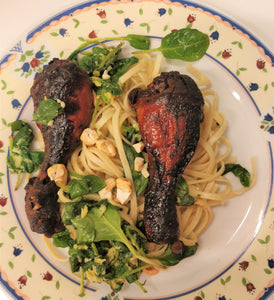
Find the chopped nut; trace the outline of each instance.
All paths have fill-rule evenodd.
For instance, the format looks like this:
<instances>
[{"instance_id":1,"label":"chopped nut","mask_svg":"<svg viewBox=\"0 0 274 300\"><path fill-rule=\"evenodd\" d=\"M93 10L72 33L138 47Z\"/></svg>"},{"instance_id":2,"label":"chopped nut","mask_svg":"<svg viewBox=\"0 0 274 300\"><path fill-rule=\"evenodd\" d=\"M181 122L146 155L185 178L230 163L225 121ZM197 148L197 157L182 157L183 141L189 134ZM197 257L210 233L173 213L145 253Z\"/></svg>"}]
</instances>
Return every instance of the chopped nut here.
<instances>
[{"instance_id":1,"label":"chopped nut","mask_svg":"<svg viewBox=\"0 0 274 300\"><path fill-rule=\"evenodd\" d=\"M53 165L47 169L47 173L50 179L56 182L56 184L65 185L67 184L67 179L68 175L67 170L65 166L66 165L60 164L55 164Z\"/></svg>"},{"instance_id":2,"label":"chopped nut","mask_svg":"<svg viewBox=\"0 0 274 300\"><path fill-rule=\"evenodd\" d=\"M116 181L117 190L117 194L116 196L118 201L122 204L127 204L129 201L130 196L132 192L131 182L128 179L124 178L118 178Z\"/></svg>"},{"instance_id":3,"label":"chopped nut","mask_svg":"<svg viewBox=\"0 0 274 300\"><path fill-rule=\"evenodd\" d=\"M141 142L139 142L135 144L133 144L133 147L137 153L141 153L144 148L144 144L141 140Z\"/></svg>"},{"instance_id":4,"label":"chopped nut","mask_svg":"<svg viewBox=\"0 0 274 300\"><path fill-rule=\"evenodd\" d=\"M109 79L110 77L109 73L108 75L108 70L105 70L102 75L102 79L105 80Z\"/></svg>"},{"instance_id":5,"label":"chopped nut","mask_svg":"<svg viewBox=\"0 0 274 300\"><path fill-rule=\"evenodd\" d=\"M141 174L146 178L150 177L149 176L148 167L148 163L145 163L141 171Z\"/></svg>"},{"instance_id":6,"label":"chopped nut","mask_svg":"<svg viewBox=\"0 0 274 300\"><path fill-rule=\"evenodd\" d=\"M59 99L55 100L59 103L62 108L65 108L66 105L64 101L63 103L63 101Z\"/></svg>"},{"instance_id":7,"label":"chopped nut","mask_svg":"<svg viewBox=\"0 0 274 300\"><path fill-rule=\"evenodd\" d=\"M105 180L106 187L99 191L98 193L101 199L111 199L113 198L112 191L113 189L116 185L116 180L113 178L109 178Z\"/></svg>"},{"instance_id":8,"label":"chopped nut","mask_svg":"<svg viewBox=\"0 0 274 300\"><path fill-rule=\"evenodd\" d=\"M107 190L106 186L105 188L104 188L98 192L99 195L101 199L112 199L112 192Z\"/></svg>"},{"instance_id":9,"label":"chopped nut","mask_svg":"<svg viewBox=\"0 0 274 300\"><path fill-rule=\"evenodd\" d=\"M116 156L116 149L113 143L109 140L105 140L101 139L101 140L96 141L96 145L98 149L102 150L107 156L112 158Z\"/></svg>"},{"instance_id":10,"label":"chopped nut","mask_svg":"<svg viewBox=\"0 0 274 300\"><path fill-rule=\"evenodd\" d=\"M82 132L82 133L80 137L81 140L85 145L90 146L94 145L98 139L100 137L95 129L87 128Z\"/></svg>"},{"instance_id":11,"label":"chopped nut","mask_svg":"<svg viewBox=\"0 0 274 300\"><path fill-rule=\"evenodd\" d=\"M139 172L141 171L144 165L144 158L140 157L136 157L134 161L134 169Z\"/></svg>"}]
</instances>

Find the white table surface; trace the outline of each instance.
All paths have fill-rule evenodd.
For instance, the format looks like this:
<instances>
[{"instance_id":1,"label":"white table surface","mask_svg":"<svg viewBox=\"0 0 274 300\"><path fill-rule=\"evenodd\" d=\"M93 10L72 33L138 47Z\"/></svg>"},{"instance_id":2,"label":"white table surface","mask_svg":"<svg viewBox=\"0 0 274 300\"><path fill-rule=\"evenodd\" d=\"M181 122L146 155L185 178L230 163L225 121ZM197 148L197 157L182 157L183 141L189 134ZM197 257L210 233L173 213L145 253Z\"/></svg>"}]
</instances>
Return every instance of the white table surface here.
<instances>
[{"instance_id":1,"label":"white table surface","mask_svg":"<svg viewBox=\"0 0 274 300\"><path fill-rule=\"evenodd\" d=\"M13 47L23 34L27 33L41 23L57 13L75 5L86 2L79 0L28 0L0 0L0 58L7 53L9 49ZM199 3L217 11L235 21L244 27L265 45L273 54L274 48L274 0L238 0L234 1L222 0L192 0L192 2ZM5 293L0 286L0 300L11 299Z\"/></svg>"}]
</instances>

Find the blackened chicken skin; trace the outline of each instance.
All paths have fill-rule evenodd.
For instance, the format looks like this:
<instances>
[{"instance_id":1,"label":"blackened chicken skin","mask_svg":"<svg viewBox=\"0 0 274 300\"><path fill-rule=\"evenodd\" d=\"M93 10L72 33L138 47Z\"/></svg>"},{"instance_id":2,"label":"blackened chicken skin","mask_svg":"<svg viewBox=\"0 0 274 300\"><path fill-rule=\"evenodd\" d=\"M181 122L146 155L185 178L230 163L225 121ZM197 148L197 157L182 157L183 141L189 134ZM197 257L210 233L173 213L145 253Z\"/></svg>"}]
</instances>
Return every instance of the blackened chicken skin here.
<instances>
[{"instance_id":1,"label":"blackened chicken skin","mask_svg":"<svg viewBox=\"0 0 274 300\"><path fill-rule=\"evenodd\" d=\"M34 112L36 112L40 103L45 97L56 100L62 100L65 104L64 113L55 118L52 126L42 125L38 125L42 132L45 145L44 159L37 177L31 178L25 188L26 192L25 201L25 208L31 229L35 232L45 234L49 236L56 232L64 231L64 226L61 221L61 217L59 209L58 197L57 193L59 188L56 185L47 175L47 169L54 164L66 164L69 158L72 153L80 143L80 136L83 130L89 126L91 120L93 103L93 95L90 80L87 74L78 67L73 61L65 60L53 59L49 64L37 78L34 83L31 89L31 94L34 104Z\"/></svg>"},{"instance_id":2,"label":"blackened chicken skin","mask_svg":"<svg viewBox=\"0 0 274 300\"><path fill-rule=\"evenodd\" d=\"M148 160L150 179L145 194L144 223L147 237L149 241L160 244L165 243L172 243L178 240L179 233L176 206L175 188L178 179L181 175L195 152L200 135L200 124L203 119L203 98L201 93L195 82L188 75L182 75L177 72L165 72L154 79L147 89L143 90L138 88L130 92L129 99L131 103L136 110L140 132L148 154Z\"/></svg>"}]
</instances>

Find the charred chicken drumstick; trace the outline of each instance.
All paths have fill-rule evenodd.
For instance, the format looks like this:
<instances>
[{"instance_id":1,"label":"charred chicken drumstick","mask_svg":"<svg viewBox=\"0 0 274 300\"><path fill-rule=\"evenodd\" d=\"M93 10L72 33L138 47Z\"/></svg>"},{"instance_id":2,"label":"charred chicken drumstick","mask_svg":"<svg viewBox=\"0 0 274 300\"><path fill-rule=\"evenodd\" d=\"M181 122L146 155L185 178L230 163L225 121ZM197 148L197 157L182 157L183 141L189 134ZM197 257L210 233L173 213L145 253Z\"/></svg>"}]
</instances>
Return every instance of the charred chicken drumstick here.
<instances>
[{"instance_id":1,"label":"charred chicken drumstick","mask_svg":"<svg viewBox=\"0 0 274 300\"><path fill-rule=\"evenodd\" d=\"M155 78L148 88L144 90L138 88L130 92L129 99L136 111L139 127L148 155L148 161L150 178L148 186L145 192L145 198L144 219L146 234L149 241L157 243L170 243L175 242L178 238L178 224L176 210L176 204L175 189L178 177L181 176L185 168L194 154L200 135L200 124L203 119L203 98L199 89L193 80L188 75L182 75L177 72L166 72Z\"/></svg>"},{"instance_id":2,"label":"charred chicken drumstick","mask_svg":"<svg viewBox=\"0 0 274 300\"><path fill-rule=\"evenodd\" d=\"M64 226L61 221L57 194L58 188L55 183L47 175L47 169L54 164L66 164L71 154L80 143L80 136L82 132L90 123L92 114L93 96L90 80L87 74L78 67L73 61L54 59L36 79L31 89L31 93L34 103L34 112L36 112L40 103L45 97L56 100L62 100L65 104L64 113L56 117L52 126L42 125L41 131L44 139L45 147L44 159L39 173L37 177L31 178L25 188L26 192L25 201L25 208L31 229L35 232L42 233L50 236L54 233L64 230Z\"/></svg>"}]
</instances>

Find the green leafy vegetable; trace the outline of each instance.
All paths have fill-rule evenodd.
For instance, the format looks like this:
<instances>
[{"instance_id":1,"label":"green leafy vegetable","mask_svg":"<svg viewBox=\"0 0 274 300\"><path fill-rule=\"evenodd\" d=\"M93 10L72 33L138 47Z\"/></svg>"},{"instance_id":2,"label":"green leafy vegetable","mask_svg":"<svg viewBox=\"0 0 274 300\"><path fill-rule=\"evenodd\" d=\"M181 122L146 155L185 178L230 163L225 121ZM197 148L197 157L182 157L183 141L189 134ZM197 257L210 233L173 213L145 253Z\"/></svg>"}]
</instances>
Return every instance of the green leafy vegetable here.
<instances>
[{"instance_id":1,"label":"green leafy vegetable","mask_svg":"<svg viewBox=\"0 0 274 300\"><path fill-rule=\"evenodd\" d=\"M53 244L57 247L59 247L64 248L73 246L75 243L75 241L70 237L70 233L68 229L66 229L66 230L62 232L56 233L53 235L52 236L53 240Z\"/></svg>"},{"instance_id":2,"label":"green leafy vegetable","mask_svg":"<svg viewBox=\"0 0 274 300\"><path fill-rule=\"evenodd\" d=\"M44 156L44 152L34 151L30 151L29 148L33 140L34 136L31 126L27 123L21 120L17 120L9 124L13 133L14 131L15 133L14 137L10 137L10 152L7 158L7 164L11 172L19 174L23 172L32 173L36 171L42 163Z\"/></svg>"},{"instance_id":3,"label":"green leafy vegetable","mask_svg":"<svg viewBox=\"0 0 274 300\"><path fill-rule=\"evenodd\" d=\"M81 264L79 260L79 256L77 255L71 255L69 258L69 259L71 270L73 273L76 272L78 272L80 270Z\"/></svg>"},{"instance_id":4,"label":"green leafy vegetable","mask_svg":"<svg viewBox=\"0 0 274 300\"><path fill-rule=\"evenodd\" d=\"M81 244L85 243L89 243L93 242L95 238L95 234L96 230L94 226L95 225L92 218L87 215L87 216L83 218L81 216L75 217L77 218L70 220L73 222L72 223L77 230L78 232L77 243ZM90 212L93 211L92 209ZM88 227L88 231L87 229Z\"/></svg>"},{"instance_id":5,"label":"green leafy vegetable","mask_svg":"<svg viewBox=\"0 0 274 300\"><path fill-rule=\"evenodd\" d=\"M230 172L232 172L235 176L239 178L241 183L244 187L249 187L250 185L250 173L243 167L239 164L226 164L225 167L225 169L222 175L224 175Z\"/></svg>"},{"instance_id":6,"label":"green leafy vegetable","mask_svg":"<svg viewBox=\"0 0 274 300\"><path fill-rule=\"evenodd\" d=\"M150 40L147 36L132 34L130 34L124 37L114 37L98 38L94 38L88 39L83 43L75 50L74 50L67 59L77 61L77 56L80 52L82 50L91 45L105 41L110 40L114 41L115 40L120 40L128 41L131 46L137 49L141 49L144 50L149 49L150 44Z\"/></svg>"},{"instance_id":7,"label":"green leafy vegetable","mask_svg":"<svg viewBox=\"0 0 274 300\"><path fill-rule=\"evenodd\" d=\"M130 283L134 282L141 286L138 280L140 274L143 269L156 264L153 260L145 257L146 247L146 238L136 227L126 224L122 224L119 213L115 207L106 200L102 200L98 202L83 199L76 202L65 204L65 214L72 217L71 221L78 233L76 240L71 239L69 229L61 233L57 233L52 236L54 245L61 247L69 247L69 259L72 272L84 272L86 277L91 281L108 283L116 293L120 290L126 280ZM81 210L85 207L89 208L85 215L81 215ZM145 261L145 265L141 264Z\"/></svg>"},{"instance_id":8,"label":"green leafy vegetable","mask_svg":"<svg viewBox=\"0 0 274 300\"><path fill-rule=\"evenodd\" d=\"M150 43L150 39L146 36L134 34L129 34L123 39L127 41L128 41L131 46L136 49L140 49L144 50L149 49Z\"/></svg>"},{"instance_id":9,"label":"green leafy vegetable","mask_svg":"<svg viewBox=\"0 0 274 300\"><path fill-rule=\"evenodd\" d=\"M133 144L137 142L140 142L142 139L138 124L137 123L133 126L128 126L124 124L122 124L122 135L127 138L127 140Z\"/></svg>"},{"instance_id":10,"label":"green leafy vegetable","mask_svg":"<svg viewBox=\"0 0 274 300\"><path fill-rule=\"evenodd\" d=\"M41 101L36 112L33 115L33 120L40 124L49 125L50 121L54 120L57 116L64 113L64 109L62 106L61 101L57 101L52 99L45 98L45 99Z\"/></svg>"},{"instance_id":11,"label":"green leafy vegetable","mask_svg":"<svg viewBox=\"0 0 274 300\"><path fill-rule=\"evenodd\" d=\"M124 142L123 143L123 144L125 151L126 156L129 163L130 168L132 175L134 186L136 191L136 195L139 196L145 189L148 183L148 181L149 179L143 176L141 172L136 171L134 167L134 162L136 157L143 157L142 153L137 153L133 147Z\"/></svg>"},{"instance_id":12,"label":"green leafy vegetable","mask_svg":"<svg viewBox=\"0 0 274 300\"><path fill-rule=\"evenodd\" d=\"M124 58L118 59L110 70L109 73L113 82L118 82L119 78L127 71L129 67L138 62L138 59L135 57L133 56L129 58Z\"/></svg>"},{"instance_id":13,"label":"green leafy vegetable","mask_svg":"<svg viewBox=\"0 0 274 300\"><path fill-rule=\"evenodd\" d=\"M95 207L89 211L87 215L79 221L77 225L82 222L86 223L88 219L93 226L92 231L94 230L94 235L92 241L96 242L106 240L111 240L123 242L127 240L121 228L121 221L120 216L116 209L105 201L100 202L100 206ZM75 226L78 230L79 235L83 236L82 231L87 231L85 226ZM87 240L82 240L82 242L91 242L88 238Z\"/></svg>"},{"instance_id":14,"label":"green leafy vegetable","mask_svg":"<svg viewBox=\"0 0 274 300\"><path fill-rule=\"evenodd\" d=\"M118 56L121 51L122 44L120 44L116 47L111 46L109 47L93 47L91 51L89 52L85 52L83 53L84 57L79 60L79 67L86 71L89 75L96 74L96 72L101 72L105 70L110 66L117 60Z\"/></svg>"},{"instance_id":15,"label":"green leafy vegetable","mask_svg":"<svg viewBox=\"0 0 274 300\"><path fill-rule=\"evenodd\" d=\"M130 66L139 61L136 57L118 59L119 54L121 51L122 43L115 47L113 46L107 47L103 44L102 47L94 47L88 52L83 52L82 55L83 57L76 61L81 68L88 73L92 82L94 86L93 87L97 95L101 97L105 103L110 103L114 96L122 94L122 87L119 82L119 78L125 73Z\"/></svg>"},{"instance_id":16,"label":"green leafy vegetable","mask_svg":"<svg viewBox=\"0 0 274 300\"><path fill-rule=\"evenodd\" d=\"M209 46L209 39L208 35L203 33L196 29L184 28L179 30L171 32L162 39L160 47L153 49L138 51L134 53L146 53L150 52L161 51L166 58L175 59L179 59L185 61L194 61L198 60L202 58L206 52Z\"/></svg>"},{"instance_id":17,"label":"green leafy vegetable","mask_svg":"<svg viewBox=\"0 0 274 300\"><path fill-rule=\"evenodd\" d=\"M96 193L102 189L106 186L104 181L100 178L94 175L86 175L88 176L84 176L80 179L72 179L68 187L68 194L69 192L71 198L73 199L83 195Z\"/></svg>"},{"instance_id":18,"label":"green leafy vegetable","mask_svg":"<svg viewBox=\"0 0 274 300\"><path fill-rule=\"evenodd\" d=\"M72 224L71 220L75 218L79 215L81 214L81 210L86 206L89 208L91 208L97 203L90 200L80 199L79 201L73 202L68 202L64 204L64 211L62 217L62 222L66 225L70 225Z\"/></svg>"},{"instance_id":19,"label":"green leafy vegetable","mask_svg":"<svg viewBox=\"0 0 274 300\"><path fill-rule=\"evenodd\" d=\"M124 231L126 235L129 239L134 247L143 255L145 255L146 244L147 240L145 236L140 230L137 230L137 228L130 225L125 225L123 228Z\"/></svg>"},{"instance_id":20,"label":"green leafy vegetable","mask_svg":"<svg viewBox=\"0 0 274 300\"><path fill-rule=\"evenodd\" d=\"M196 244L192 246L188 246L184 245L183 251L182 254L176 254L172 252L172 244L169 244L167 248L164 253L157 257L156 258L164 265L168 266L172 266L177 264L183 259L193 255L196 253L198 246L197 242Z\"/></svg>"},{"instance_id":21,"label":"green leafy vegetable","mask_svg":"<svg viewBox=\"0 0 274 300\"><path fill-rule=\"evenodd\" d=\"M93 76L92 75L91 79L95 86L96 94L99 95L106 95L107 91L108 92L112 95L117 96L115 95L119 95L122 93L122 89L118 82L111 80L110 78L105 80L99 77ZM111 102L107 100L106 103L107 103Z\"/></svg>"},{"instance_id":22,"label":"green leafy vegetable","mask_svg":"<svg viewBox=\"0 0 274 300\"><path fill-rule=\"evenodd\" d=\"M181 206L190 206L194 204L194 199L189 193L188 185L185 179L181 176L180 176L177 182L177 184L175 190L175 194L177 198L177 200L176 205Z\"/></svg>"}]
</instances>

